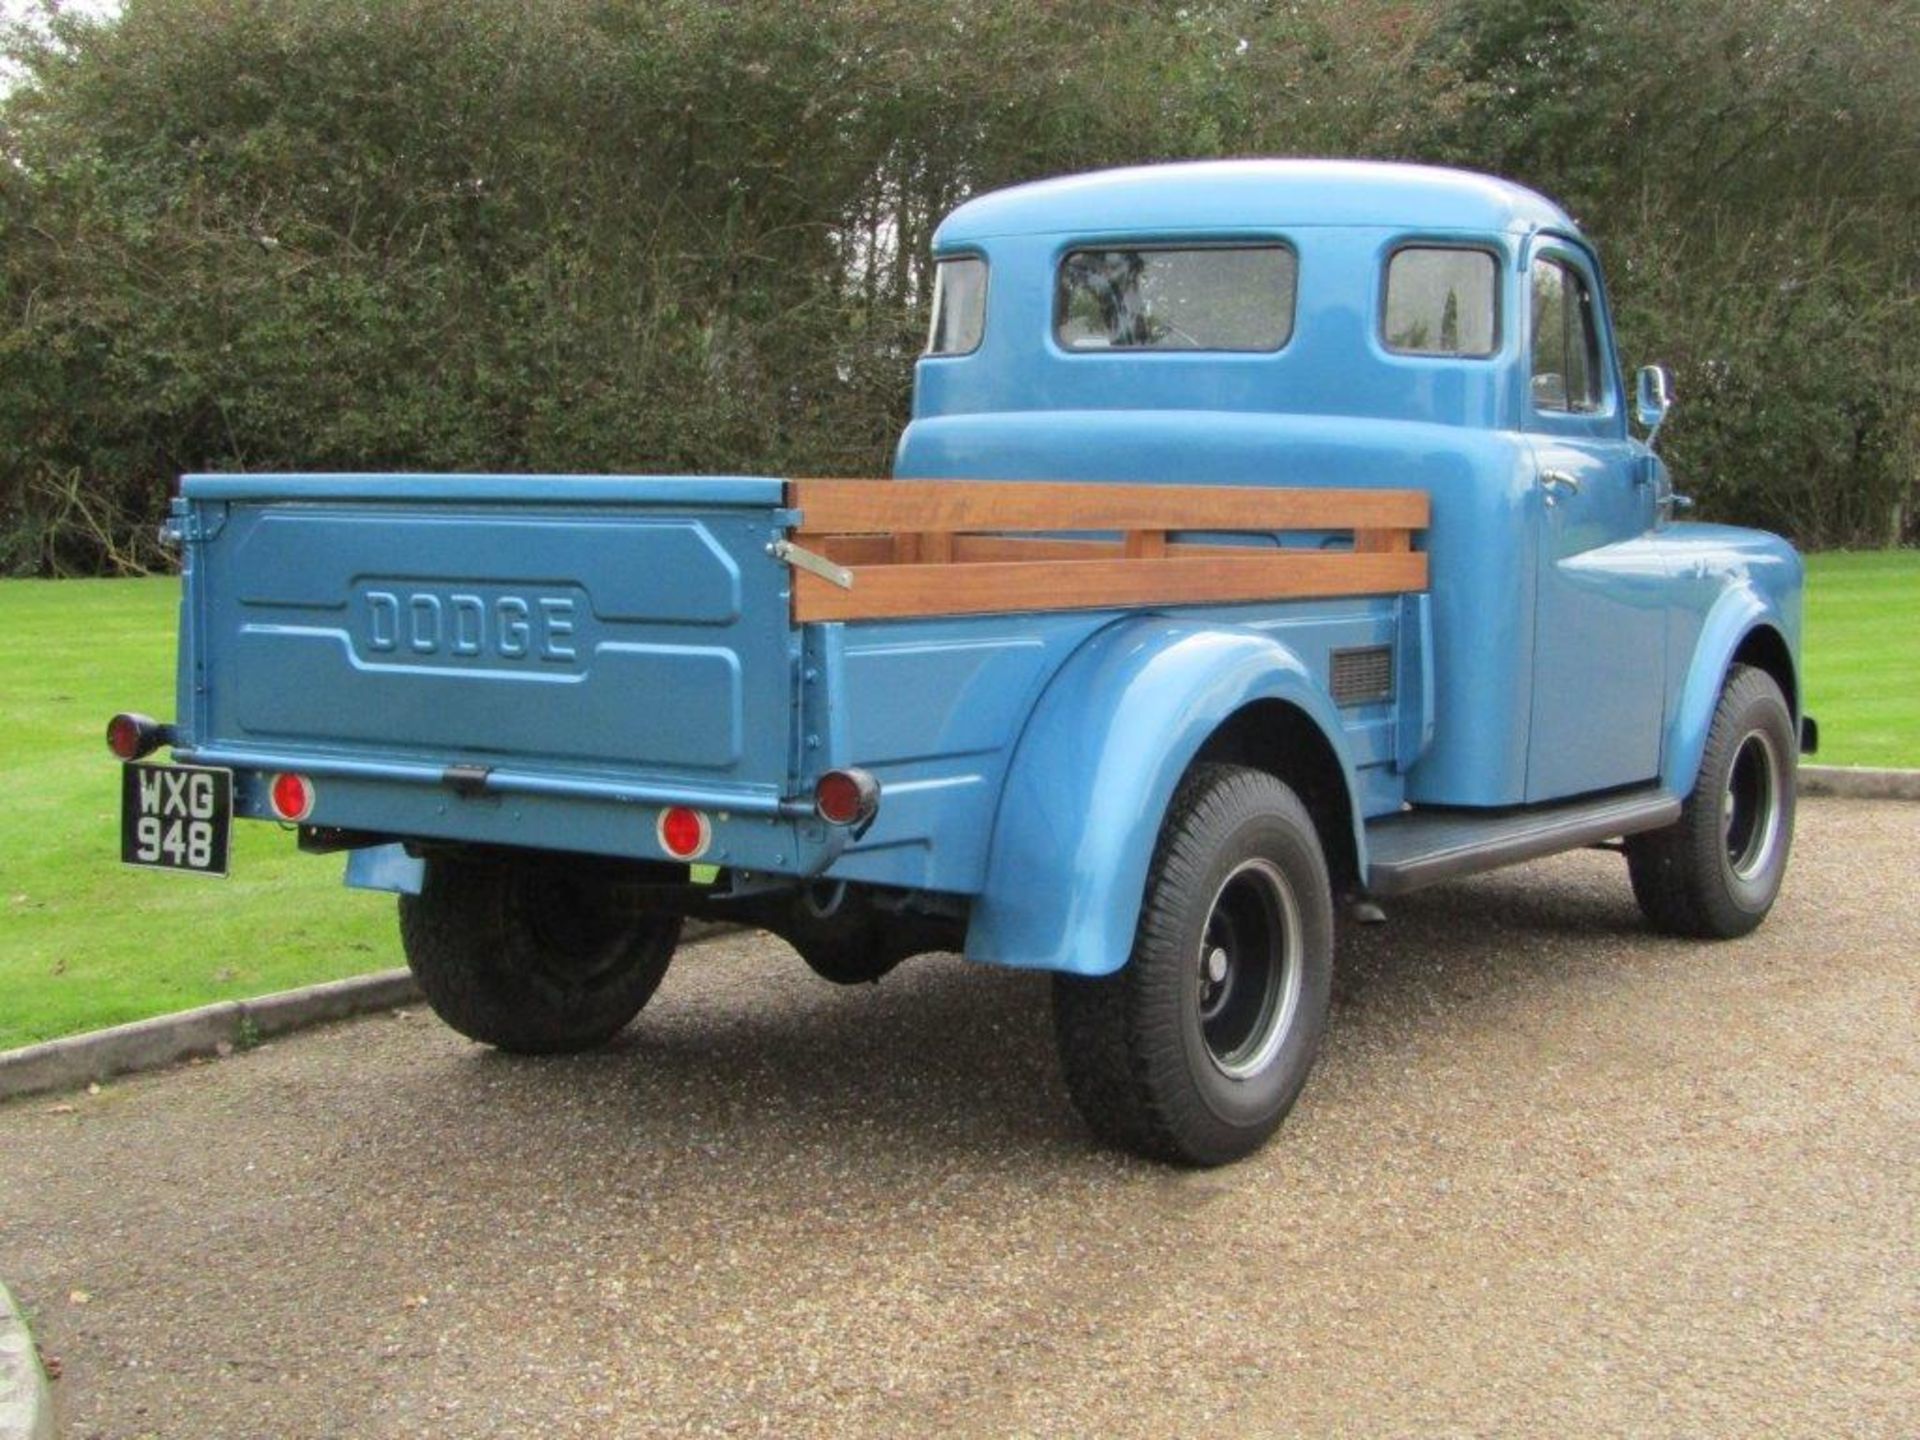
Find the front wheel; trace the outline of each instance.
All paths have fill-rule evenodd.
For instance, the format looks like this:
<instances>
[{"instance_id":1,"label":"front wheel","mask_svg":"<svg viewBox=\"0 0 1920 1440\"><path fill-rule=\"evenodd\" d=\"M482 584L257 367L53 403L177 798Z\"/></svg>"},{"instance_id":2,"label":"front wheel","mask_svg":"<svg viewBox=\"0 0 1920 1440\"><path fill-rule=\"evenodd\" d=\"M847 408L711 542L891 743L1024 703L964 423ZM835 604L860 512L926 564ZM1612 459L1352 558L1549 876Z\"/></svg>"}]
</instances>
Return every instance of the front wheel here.
<instances>
[{"instance_id":1,"label":"front wheel","mask_svg":"<svg viewBox=\"0 0 1920 1440\"><path fill-rule=\"evenodd\" d=\"M1775 901L1784 878L1793 833L1797 749L1791 712L1777 683L1763 670L1738 664L1730 672L1717 705L1696 782L1675 824L1628 839L1626 850L1633 891L1644 915L1656 930L1685 937L1726 939L1746 935L1761 923Z\"/></svg>"},{"instance_id":2,"label":"front wheel","mask_svg":"<svg viewBox=\"0 0 1920 1440\"><path fill-rule=\"evenodd\" d=\"M1328 871L1313 821L1294 791L1269 774L1239 767L1204 765L1190 770L1173 797L1153 856L1133 952L1123 969L1104 977L1055 976L1053 996L1056 1036L1065 1077L1077 1108L1099 1137L1150 1158L1195 1165L1219 1165L1252 1153L1275 1131L1303 1088L1325 1025L1331 988L1333 913Z\"/></svg>"},{"instance_id":3,"label":"front wheel","mask_svg":"<svg viewBox=\"0 0 1920 1440\"><path fill-rule=\"evenodd\" d=\"M400 897L400 923L406 959L433 1011L449 1026L472 1039L515 1053L548 1053L584 1050L604 1042L626 1026L651 997L668 968L680 932L680 916L649 913L622 896L613 877L549 862L477 862L439 856L429 859L422 893Z\"/></svg>"}]
</instances>

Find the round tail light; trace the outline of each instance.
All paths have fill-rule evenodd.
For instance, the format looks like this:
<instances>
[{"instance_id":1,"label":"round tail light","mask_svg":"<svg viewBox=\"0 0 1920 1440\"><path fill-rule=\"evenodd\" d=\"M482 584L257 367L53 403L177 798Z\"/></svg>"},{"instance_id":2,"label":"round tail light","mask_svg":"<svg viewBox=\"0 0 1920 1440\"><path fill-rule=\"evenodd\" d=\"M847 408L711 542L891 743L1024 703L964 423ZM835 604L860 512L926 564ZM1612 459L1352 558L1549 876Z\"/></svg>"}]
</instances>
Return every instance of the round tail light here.
<instances>
[{"instance_id":1,"label":"round tail light","mask_svg":"<svg viewBox=\"0 0 1920 1440\"><path fill-rule=\"evenodd\" d=\"M106 742L111 752L122 761L133 761L144 757L173 739L171 728L145 715L132 712L122 712L111 717L106 729Z\"/></svg>"},{"instance_id":2,"label":"round tail light","mask_svg":"<svg viewBox=\"0 0 1920 1440\"><path fill-rule=\"evenodd\" d=\"M293 773L281 773L274 776L269 787L269 803L275 815L282 820L292 822L305 821L312 812L315 800L315 791L312 782L304 776Z\"/></svg>"},{"instance_id":3,"label":"round tail light","mask_svg":"<svg viewBox=\"0 0 1920 1440\"><path fill-rule=\"evenodd\" d=\"M706 816L700 811L685 806L673 806L662 811L657 824L657 837L663 850L676 859L693 860L705 852L711 841L711 826Z\"/></svg>"},{"instance_id":4,"label":"round tail light","mask_svg":"<svg viewBox=\"0 0 1920 1440\"><path fill-rule=\"evenodd\" d=\"M877 812L881 789L873 776L863 770L846 769L830 771L822 775L816 785L814 800L816 814L827 823L838 826L848 826L865 823Z\"/></svg>"}]
</instances>

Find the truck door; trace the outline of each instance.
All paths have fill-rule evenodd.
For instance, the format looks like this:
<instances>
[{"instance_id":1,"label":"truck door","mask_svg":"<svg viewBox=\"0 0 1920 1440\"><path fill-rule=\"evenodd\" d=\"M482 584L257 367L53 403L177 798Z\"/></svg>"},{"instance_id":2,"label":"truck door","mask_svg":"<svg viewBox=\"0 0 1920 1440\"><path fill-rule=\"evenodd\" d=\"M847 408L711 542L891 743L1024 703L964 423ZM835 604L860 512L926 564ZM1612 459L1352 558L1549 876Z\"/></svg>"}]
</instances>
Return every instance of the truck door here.
<instances>
[{"instance_id":1,"label":"truck door","mask_svg":"<svg viewBox=\"0 0 1920 1440\"><path fill-rule=\"evenodd\" d=\"M1658 775L1665 677L1664 570L1653 542L1654 499L1645 447L1629 436L1623 395L1592 259L1573 242L1543 236L1529 256L1527 338L1531 361L1525 423L1536 465L1534 506L1539 567L1535 621L1534 670L1526 797L1530 803L1652 780Z\"/></svg>"}]
</instances>

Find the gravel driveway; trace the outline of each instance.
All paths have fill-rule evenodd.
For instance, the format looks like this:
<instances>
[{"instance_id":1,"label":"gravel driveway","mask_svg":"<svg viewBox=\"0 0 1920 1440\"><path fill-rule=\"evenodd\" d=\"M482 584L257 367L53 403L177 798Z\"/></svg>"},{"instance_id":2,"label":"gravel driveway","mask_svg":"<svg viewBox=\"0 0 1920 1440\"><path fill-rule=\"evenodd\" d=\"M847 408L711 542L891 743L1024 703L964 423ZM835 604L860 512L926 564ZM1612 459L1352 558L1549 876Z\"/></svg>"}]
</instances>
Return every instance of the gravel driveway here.
<instances>
[{"instance_id":1,"label":"gravel driveway","mask_svg":"<svg viewBox=\"0 0 1920 1440\"><path fill-rule=\"evenodd\" d=\"M1774 920L1749 941L1707 947L1653 939L1640 927L1618 857L1587 852L1428 893L1343 936L1334 1024L1316 1076L1280 1138L1255 1160L1212 1174L1164 1171L1092 1148L1054 1072L1044 979L923 958L873 989L834 990L765 938L726 939L688 953L650 1009L610 1053L559 1061L513 1061L458 1040L424 1012L360 1021L89 1095L0 1108L0 1267L66 1371L56 1388L72 1436L925 1435L1876 1435L1920 1434L1920 989L1920 805L1806 801L1794 867Z\"/></svg>"}]
</instances>

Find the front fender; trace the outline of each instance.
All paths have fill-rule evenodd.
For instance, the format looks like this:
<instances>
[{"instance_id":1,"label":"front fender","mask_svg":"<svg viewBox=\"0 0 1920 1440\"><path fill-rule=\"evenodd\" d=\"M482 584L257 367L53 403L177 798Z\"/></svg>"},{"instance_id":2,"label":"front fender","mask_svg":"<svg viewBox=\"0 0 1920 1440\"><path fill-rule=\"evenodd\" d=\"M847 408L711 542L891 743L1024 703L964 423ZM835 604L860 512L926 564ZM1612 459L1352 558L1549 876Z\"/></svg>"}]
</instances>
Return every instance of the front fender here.
<instances>
[{"instance_id":1,"label":"front fender","mask_svg":"<svg viewBox=\"0 0 1920 1440\"><path fill-rule=\"evenodd\" d=\"M1356 782L1335 710L1297 654L1268 635L1242 627L1158 618L1121 621L1094 636L1062 666L1041 697L1016 749L997 809L984 889L974 905L966 945L969 960L1098 976L1120 969L1130 952L1152 853L1164 813L1178 781L1210 735L1235 712L1256 701L1279 700L1297 706L1319 726L1339 759L1350 797ZM1356 820L1356 846L1365 843Z\"/></svg>"},{"instance_id":2,"label":"front fender","mask_svg":"<svg viewBox=\"0 0 1920 1440\"><path fill-rule=\"evenodd\" d=\"M1784 637L1793 633L1776 604L1763 592L1747 582L1730 587L1717 598L1700 631L1677 706L1669 726L1662 777L1663 787L1671 794L1684 796L1694 787L1713 718L1735 652L1754 630L1768 626Z\"/></svg>"}]
</instances>

